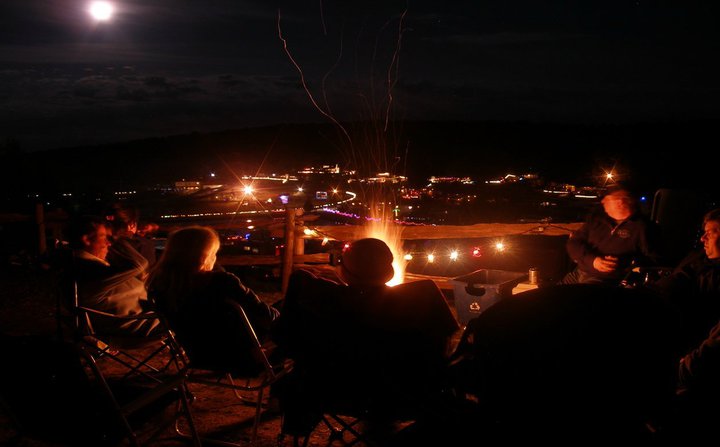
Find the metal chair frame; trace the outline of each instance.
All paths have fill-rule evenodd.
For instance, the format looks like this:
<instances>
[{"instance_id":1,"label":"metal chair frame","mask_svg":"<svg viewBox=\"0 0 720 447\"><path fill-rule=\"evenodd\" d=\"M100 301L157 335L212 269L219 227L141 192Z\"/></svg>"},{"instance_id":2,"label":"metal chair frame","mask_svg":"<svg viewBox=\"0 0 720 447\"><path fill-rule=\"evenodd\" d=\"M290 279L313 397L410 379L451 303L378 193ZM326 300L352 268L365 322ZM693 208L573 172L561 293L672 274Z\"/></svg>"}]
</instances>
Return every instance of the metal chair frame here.
<instances>
[{"instance_id":1,"label":"metal chair frame","mask_svg":"<svg viewBox=\"0 0 720 447\"><path fill-rule=\"evenodd\" d=\"M257 433L264 404L265 390L282 377L291 371L293 365L291 361L287 360L275 365L270 362L267 355L267 349L259 340L255 331L244 310L238 303L229 300L225 302L236 312L249 339L252 357L261 370L257 376L248 376L238 377L229 372L199 369L194 369L191 358L186 360L189 367L186 383L219 387L232 390L238 398L247 404L255 407L252 432L249 444L254 444L257 439ZM205 443L226 446L239 446L244 444L200 436L200 442ZM186 438L193 438L193 433L185 433L180 426L181 419L177 417L175 425L175 429L178 434ZM249 400L240 394L240 392L256 393L254 400ZM244 380L244 384L236 383L240 379ZM214 379L207 378L212 375Z\"/></svg>"},{"instance_id":2,"label":"metal chair frame","mask_svg":"<svg viewBox=\"0 0 720 447\"><path fill-rule=\"evenodd\" d=\"M200 444L190 410L190 397L185 384L188 373L188 367L183 361L172 331L161 322L162 328L157 334L148 337L108 335L98 334L93 327L92 322L93 315L123 321L158 319L158 314L153 312L124 316L119 316L79 305L78 282L73 280L72 300L70 304L72 340L78 354L97 383L114 411L117 420L125 432L127 438L132 446L139 446L137 434L128 420L129 416L172 392L178 392L178 407L187 417L195 447ZM127 369L120 381L125 381L132 377L139 377L154 384L153 387L126 403L121 403L110 385L100 364L103 359L108 359ZM159 345L143 358L126 351L146 348L153 344ZM150 363L164 351L168 351L170 358L162 365L157 367ZM61 333L63 316L58 312L58 326ZM58 303L59 310L63 307Z\"/></svg>"}]
</instances>

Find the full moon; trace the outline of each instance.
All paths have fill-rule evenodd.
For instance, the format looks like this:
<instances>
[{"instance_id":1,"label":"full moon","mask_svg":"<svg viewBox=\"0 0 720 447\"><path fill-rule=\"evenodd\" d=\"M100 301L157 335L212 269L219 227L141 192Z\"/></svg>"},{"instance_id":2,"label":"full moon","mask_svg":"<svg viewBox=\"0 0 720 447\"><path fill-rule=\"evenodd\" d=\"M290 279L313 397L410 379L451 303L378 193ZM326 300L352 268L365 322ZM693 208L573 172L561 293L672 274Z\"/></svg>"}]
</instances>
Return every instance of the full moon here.
<instances>
[{"instance_id":1,"label":"full moon","mask_svg":"<svg viewBox=\"0 0 720 447\"><path fill-rule=\"evenodd\" d=\"M107 21L112 17L114 10L113 4L109 2L103 1L96 1L91 3L88 10L90 14L95 20L100 21Z\"/></svg>"}]
</instances>

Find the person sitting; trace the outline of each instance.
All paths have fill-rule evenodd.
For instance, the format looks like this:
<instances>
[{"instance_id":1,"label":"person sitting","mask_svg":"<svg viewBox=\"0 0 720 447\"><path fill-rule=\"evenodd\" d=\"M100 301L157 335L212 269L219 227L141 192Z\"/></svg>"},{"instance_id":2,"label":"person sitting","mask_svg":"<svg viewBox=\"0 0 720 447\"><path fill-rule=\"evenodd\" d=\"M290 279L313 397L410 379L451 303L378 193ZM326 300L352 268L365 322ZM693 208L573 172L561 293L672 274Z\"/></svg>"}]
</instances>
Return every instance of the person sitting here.
<instances>
[{"instance_id":1,"label":"person sitting","mask_svg":"<svg viewBox=\"0 0 720 447\"><path fill-rule=\"evenodd\" d=\"M684 356L691 350L698 348L716 323L720 320L720 208L707 212L703 218L703 233L700 239L703 245L703 249L691 251L678 265L669 276L662 278L650 287L663 296L679 319L678 343L680 354Z\"/></svg>"},{"instance_id":2,"label":"person sitting","mask_svg":"<svg viewBox=\"0 0 720 447\"><path fill-rule=\"evenodd\" d=\"M112 208L106 217L112 229L114 241L122 238L127 240L148 262L148 266L151 267L156 263L156 250L154 242L150 239L142 235L138 234L138 212L135 208L124 206L120 204L114 204Z\"/></svg>"},{"instance_id":3,"label":"person sitting","mask_svg":"<svg viewBox=\"0 0 720 447\"><path fill-rule=\"evenodd\" d=\"M144 312L144 306L147 302L147 295L144 285L144 281L147 262L127 241L121 240L111 244L108 238L108 231L102 218L91 216L83 216L70 224L70 244L73 251L71 271L73 279L77 282L78 300L81 306L120 316L136 315ZM98 316L93 318L93 326L97 333L124 335L149 335L155 331L160 322L155 319L121 320Z\"/></svg>"},{"instance_id":4,"label":"person sitting","mask_svg":"<svg viewBox=\"0 0 720 447\"><path fill-rule=\"evenodd\" d=\"M243 357L242 353L250 354L249 349L244 349L249 341L240 323L234 319L226 300L235 301L242 306L261 341L268 335L272 321L278 317L279 311L261 301L253 291L244 285L237 276L216 268L216 255L220 247L220 240L216 231L210 227L192 226L177 230L170 234L163 252L147 281L148 292L156 302L157 308L167 319L195 367L206 369L242 373L253 373L245 369L247 364L256 364Z\"/></svg>"},{"instance_id":5,"label":"person sitting","mask_svg":"<svg viewBox=\"0 0 720 447\"><path fill-rule=\"evenodd\" d=\"M668 440L681 441L706 439L717 434L715 421L720 414L715 409L715 403L720 396L720 346L720 209L714 209L704 215L702 224L703 232L700 238L704 248L691 251L670 274L645 286L660 297L673 317L672 324L668 331L672 338L672 350L676 365L676 398L674 407L669 411L660 427L662 435Z\"/></svg>"},{"instance_id":6,"label":"person sitting","mask_svg":"<svg viewBox=\"0 0 720 447\"><path fill-rule=\"evenodd\" d=\"M353 242L343 251L340 266L340 278L344 283L320 278L303 269L292 273L282 309L283 313L274 332L274 339L284 353L295 361L295 368L280 387L278 395L285 414L283 432L310 432L325 409L367 410L374 420L391 420L397 413L420 406L425 399L440 389L440 377L448 359L450 341L459 326L440 290L431 280L406 283L391 288L385 285L394 275L392 252L384 242L372 237Z\"/></svg>"},{"instance_id":7,"label":"person sitting","mask_svg":"<svg viewBox=\"0 0 720 447\"><path fill-rule=\"evenodd\" d=\"M577 265L575 270L567 274L560 282L561 284L590 283L610 285L619 285L628 274L633 266L645 266L657 264L660 259L659 232L656 225L639 213L635 199L627 186L616 184L609 188L602 200L602 208L590 214L582 226L570 236L567 242L567 250L570 257Z\"/></svg>"}]
</instances>

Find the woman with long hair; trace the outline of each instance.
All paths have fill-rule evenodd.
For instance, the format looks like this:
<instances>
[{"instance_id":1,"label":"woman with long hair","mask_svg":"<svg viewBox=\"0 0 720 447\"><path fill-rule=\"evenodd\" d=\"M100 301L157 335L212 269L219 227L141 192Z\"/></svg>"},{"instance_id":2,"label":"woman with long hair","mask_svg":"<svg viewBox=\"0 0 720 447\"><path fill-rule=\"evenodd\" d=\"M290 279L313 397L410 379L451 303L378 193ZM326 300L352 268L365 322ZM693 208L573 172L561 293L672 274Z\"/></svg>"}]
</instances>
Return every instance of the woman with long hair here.
<instances>
[{"instance_id":1,"label":"woman with long hair","mask_svg":"<svg viewBox=\"0 0 720 447\"><path fill-rule=\"evenodd\" d=\"M271 324L280 314L276 309L262 302L253 291L244 285L236 275L215 268L216 255L220 247L220 239L215 229L203 226L192 226L177 230L170 234L163 253L151 272L146 284L150 297L155 300L158 309L167 319L195 366L207 369L238 370L248 363L242 357L243 347L247 341L247 335L227 301L235 301L241 305L261 341L269 332Z\"/></svg>"}]
</instances>

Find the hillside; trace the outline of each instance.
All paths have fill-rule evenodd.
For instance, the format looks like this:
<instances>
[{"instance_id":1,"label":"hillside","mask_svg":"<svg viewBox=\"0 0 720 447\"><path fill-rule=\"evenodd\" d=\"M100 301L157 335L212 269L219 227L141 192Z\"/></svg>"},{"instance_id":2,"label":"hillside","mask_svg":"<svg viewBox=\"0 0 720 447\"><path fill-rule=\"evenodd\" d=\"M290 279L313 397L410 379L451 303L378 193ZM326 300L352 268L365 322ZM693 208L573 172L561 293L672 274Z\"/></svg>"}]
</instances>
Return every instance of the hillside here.
<instances>
[{"instance_id":1,"label":"hillside","mask_svg":"<svg viewBox=\"0 0 720 447\"><path fill-rule=\"evenodd\" d=\"M542 123L472 122L414 122L399 124L385 132L365 123L346 124L352 143L336 128L329 124L284 124L203 134L193 133L80 148L66 148L24 154L21 148L0 147L1 177L5 187L23 191L88 191L128 187L135 188L171 182L181 179L202 179L215 171L220 182L240 173L269 172L286 172L310 165L333 164L367 173L391 171L409 176L417 184L431 175L450 175L482 178L513 172L535 171L553 180L588 183L605 168L634 173L637 182L665 182L654 186L674 186L696 183L704 187L706 176L712 174L710 167L697 162L695 154L700 147L707 144L718 122L703 122L589 126Z\"/></svg>"}]
</instances>

